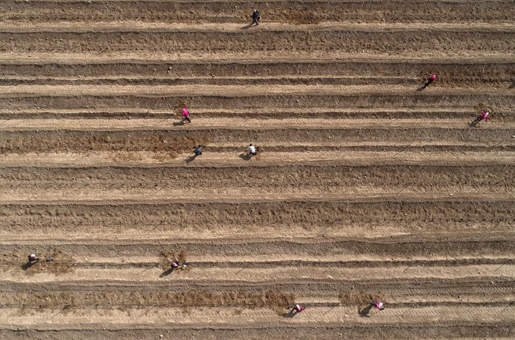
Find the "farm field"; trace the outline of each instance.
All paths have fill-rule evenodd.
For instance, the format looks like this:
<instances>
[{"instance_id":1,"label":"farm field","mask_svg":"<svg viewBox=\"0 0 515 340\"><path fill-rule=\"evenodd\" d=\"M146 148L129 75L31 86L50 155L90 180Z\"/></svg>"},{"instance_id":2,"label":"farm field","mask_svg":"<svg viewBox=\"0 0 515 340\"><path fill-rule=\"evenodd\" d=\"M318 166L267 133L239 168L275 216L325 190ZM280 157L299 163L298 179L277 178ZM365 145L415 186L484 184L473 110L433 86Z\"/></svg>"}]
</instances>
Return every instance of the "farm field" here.
<instances>
[{"instance_id":1,"label":"farm field","mask_svg":"<svg viewBox=\"0 0 515 340\"><path fill-rule=\"evenodd\" d=\"M0 4L0 340L42 339L117 340L181 339L387 339L515 339L515 3L511 0L472 0L272 1L256 3L240 1L90 0L4 0ZM469 126L483 108L492 111L489 121ZM260 26L249 26L252 7L261 10ZM258 155L249 159L243 153L250 142L260 147ZM306 310L294 316L285 307L295 302L306 306ZM382 312L368 308L372 299L380 299L387 307ZM188 107L193 122L181 124L182 107ZM422 91L422 81L435 72L439 78ZM36 252L43 260L27 266L27 255ZM189 265L171 272L174 257ZM202 144L204 153L193 158L193 147Z\"/></svg>"}]
</instances>

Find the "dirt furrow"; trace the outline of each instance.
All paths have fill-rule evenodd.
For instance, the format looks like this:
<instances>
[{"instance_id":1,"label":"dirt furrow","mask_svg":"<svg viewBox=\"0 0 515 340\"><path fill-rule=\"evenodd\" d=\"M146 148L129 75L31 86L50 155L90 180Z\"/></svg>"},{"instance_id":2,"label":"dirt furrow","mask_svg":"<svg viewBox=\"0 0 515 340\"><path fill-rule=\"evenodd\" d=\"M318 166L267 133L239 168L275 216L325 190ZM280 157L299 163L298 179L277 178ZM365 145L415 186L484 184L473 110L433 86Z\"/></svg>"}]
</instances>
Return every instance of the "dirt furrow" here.
<instances>
[{"instance_id":1,"label":"dirt furrow","mask_svg":"<svg viewBox=\"0 0 515 340\"><path fill-rule=\"evenodd\" d=\"M497 280L504 279L513 280L515 273L515 265L508 264L502 265L475 265L454 267L421 267L415 266L384 268L311 268L311 269L292 267L261 268L257 269L249 268L244 269L240 268L192 268L188 271L177 275L168 275L169 271L156 268L120 269L92 269L74 268L69 266L53 272L37 271L27 274L19 267L12 270L3 272L1 282L15 284L22 282L80 282L86 280L92 282L110 280L121 283L126 281L144 283L149 283L167 280L172 280L192 285L196 283L216 282L217 280L232 281L233 283L244 282L262 283L272 280L294 280L299 277L305 280L330 279L337 281L342 280L363 280L373 278L377 280L406 278L426 280L430 278L439 279L454 278L459 279L485 277L493 278Z\"/></svg>"},{"instance_id":2,"label":"dirt furrow","mask_svg":"<svg viewBox=\"0 0 515 340\"><path fill-rule=\"evenodd\" d=\"M499 269L506 265L511 265L515 264L515 260L511 257L505 258L466 258L436 259L437 255L435 255L435 259L397 259L392 257L391 260L383 261L374 259L352 260L333 260L329 261L323 260L319 260L318 257L307 260L303 259L287 260L269 260L265 257L253 259L244 259L244 261L237 257L222 257L211 261L197 260L193 259L188 261L188 265L198 269L214 268L218 269L227 268L240 268L244 270L248 268L257 269L267 269L279 267L287 268L291 267L304 268L308 270L315 268L368 268L421 267L455 267L475 265L498 265ZM125 261L125 258L119 259L103 258L98 262L94 262L99 259L89 258L85 261L79 260L73 260L73 269L114 269L118 270L125 269L148 269L160 267L160 263L156 258L138 262L132 261ZM8 271L14 269L12 264L8 261L0 261L1 271ZM30 273L38 273L38 267L36 264L34 267L26 271ZM3 253L4 257L9 256L9 253ZM21 263L20 267L27 263ZM172 268L168 267L165 271ZM337 258L342 256L334 256ZM72 262L68 264L71 266Z\"/></svg>"},{"instance_id":3,"label":"dirt furrow","mask_svg":"<svg viewBox=\"0 0 515 340\"><path fill-rule=\"evenodd\" d=\"M436 328L434 319L429 321L426 315L425 320L411 322L400 319L393 323L383 323L378 327L371 327L370 323L356 322L347 322L343 319L333 323L319 323L308 325L304 323L277 323L271 322L259 325L225 326L203 325L198 323L195 328L170 324L166 326L150 325L141 324L137 321L131 322L130 328L125 325L104 324L99 327L95 325L82 325L82 327L67 325L51 326L47 323L36 326L21 326L0 328L0 335L13 340L24 339L46 339L50 336L88 340L107 338L115 340L149 340L161 336L171 338L199 338L213 340L223 338L229 340L244 339L257 340L264 338L277 339L288 339L301 337L325 340L332 340L339 336L350 339L357 338L368 340L380 338L391 340L416 338L422 340L437 339L470 340L475 339L479 336L486 340L507 340L512 338L515 332L512 320L495 320L491 321L479 320L470 321L440 320ZM338 310L341 318L342 313Z\"/></svg>"},{"instance_id":4,"label":"dirt furrow","mask_svg":"<svg viewBox=\"0 0 515 340\"><path fill-rule=\"evenodd\" d=\"M179 85L208 85L219 86L230 85L263 86L286 85L305 85L309 84L332 85L344 85L348 86L357 85L371 85L376 84L385 86L406 85L411 85L420 83L420 79L416 78L372 77L365 77L361 78L351 77L290 77L237 77L233 78L227 77L221 78L205 77L187 78L165 77L118 77L86 78L81 76L76 78L33 78L25 77L21 78L17 77L4 78L0 80L0 86L11 85L68 85L72 86L81 85L147 85L151 86L162 85L176 86ZM490 86L503 86L507 87L512 84L511 75L504 76L506 77L494 79L487 84ZM479 85L484 83L476 80L475 84ZM469 86L474 83L468 81Z\"/></svg>"},{"instance_id":5,"label":"dirt furrow","mask_svg":"<svg viewBox=\"0 0 515 340\"><path fill-rule=\"evenodd\" d=\"M365 109L361 108L322 108L308 107L291 109L276 107L270 107L241 109L220 109L216 110L196 106L190 109L196 124L199 119L225 119L229 118L240 119L244 118L251 119L312 119L315 111L318 119L347 119L351 123L356 120L366 119L364 120L389 119L391 124L396 120L404 120L413 122L430 119L434 120L459 121L471 121L479 114L477 105L463 107L436 107L418 108L414 107ZM182 107L170 104L168 109L158 110L142 108L138 109L110 107L103 109L69 109L27 108L23 110L15 110L7 108L0 109L0 117L4 119L2 125L6 124L7 120L30 119L40 119L80 120L84 121L92 119L115 119L119 120L146 119L152 120L160 119L163 125L178 123L179 118L178 113L182 114ZM509 122L515 120L515 115L513 111L500 109L495 109L495 122Z\"/></svg>"},{"instance_id":6,"label":"dirt furrow","mask_svg":"<svg viewBox=\"0 0 515 340\"><path fill-rule=\"evenodd\" d=\"M154 33L171 32L185 32L192 33L201 32L248 33L241 30L251 28L242 26L236 23L198 23L185 25L181 23L151 23L128 21L124 22L98 22L91 26L84 26L84 22L65 22L43 23L32 25L23 22L15 23L6 23L0 27L0 32L9 33L89 33L138 32ZM406 30L433 31L447 31L507 32L515 30L515 25L511 23L487 23L483 22L463 23L443 23L439 22L425 23L393 23L389 22L375 23L333 22L320 23L315 25L306 24L296 25L270 22L254 30L259 32L296 31L308 31L313 32L335 30L342 31L346 30L353 31L378 31L389 30L402 31Z\"/></svg>"},{"instance_id":7,"label":"dirt furrow","mask_svg":"<svg viewBox=\"0 0 515 340\"><path fill-rule=\"evenodd\" d=\"M11 263L14 269L19 269L15 264L21 261L20 265L26 262L25 254L32 252L48 253L54 248L66 254L71 254L75 257L99 257L158 256L167 249L184 250L190 256L206 258L228 256L242 256L253 254L267 255L267 260L295 255L306 256L381 256L388 257L403 256L422 257L430 255L434 257L485 257L492 256L508 258L514 254L515 242L511 233L500 234L486 233L482 235L474 234L461 237L455 234L429 235L408 235L361 240L349 238L326 238L278 239L272 240L262 239L228 239L218 240L158 239L134 241L128 240L111 240L98 238L90 240L70 240L62 239L48 240L4 241L0 243L2 251L5 255L4 263ZM249 270L254 268L249 263ZM314 265L312 269L321 268ZM499 264L490 266L497 268ZM215 267L221 269L226 267Z\"/></svg>"},{"instance_id":8,"label":"dirt furrow","mask_svg":"<svg viewBox=\"0 0 515 340\"><path fill-rule=\"evenodd\" d=\"M246 129L228 128L221 133L219 129L213 128L197 129L193 131L174 129L154 131L150 130L144 131L134 130L130 132L120 131L77 131L69 130L47 131L4 131L0 137L0 153L11 153L72 152L84 153L89 152L128 152L146 151L166 153L178 155L191 149L196 145L201 144L206 145L210 143L237 142L241 143L242 149L250 142L257 143L267 141L276 143L287 142L356 142L360 141L419 142L438 140L465 141L474 142L478 141L499 142L512 141L515 134L515 130L509 127L501 129L472 129L465 124L463 128L448 128L435 126L430 128L411 128L407 127L391 128L357 128L353 127L338 129L332 127L303 129L299 128L290 129L286 128L261 129L250 127Z\"/></svg>"},{"instance_id":9,"label":"dirt furrow","mask_svg":"<svg viewBox=\"0 0 515 340\"><path fill-rule=\"evenodd\" d=\"M369 60L326 60L250 61L229 61L195 62L182 61L170 62L143 61L139 62L123 61L77 63L69 62L18 62L0 63L1 85L38 84L71 84L75 83L88 84L160 84L232 84L236 82L262 84L271 82L326 83L346 83L352 84L369 83L394 84L419 82L431 71L439 74L438 86L502 86L515 80L515 64L512 60L470 61L456 62L452 60L417 61L413 60L406 60L402 62L388 61L383 59Z\"/></svg>"},{"instance_id":10,"label":"dirt furrow","mask_svg":"<svg viewBox=\"0 0 515 340\"><path fill-rule=\"evenodd\" d=\"M117 131L121 130L129 132L147 130L157 131L161 130L168 131L173 127L177 130L194 132L215 129L223 130L240 129L246 130L251 129L261 130L268 129L321 129L325 126L335 129L348 129L352 128L371 129L387 128L392 129L404 128L421 129L430 129L435 127L435 119L349 119L313 118L309 119L284 117L279 119L267 118L202 118L195 119L195 124L185 123L177 117L168 120L158 119L90 119L86 120L72 119L18 119L0 120L0 131L53 131L57 130L72 131ZM470 127L470 122L479 114L471 112L467 122L464 118L442 119L438 121L438 128L459 129ZM511 122L494 120L493 122L481 126L481 130L490 129L515 129L515 121Z\"/></svg>"},{"instance_id":11,"label":"dirt furrow","mask_svg":"<svg viewBox=\"0 0 515 340\"><path fill-rule=\"evenodd\" d=\"M213 202L226 203L234 203L239 202L251 204L258 202L297 201L318 201L345 200L350 201L370 199L390 199L395 196L399 197L405 200L416 199L446 199L451 196L461 200L474 199L501 201L513 199L515 195L511 189L493 192L479 188L474 189L464 188L459 191L450 189L451 192L439 191L415 192L408 190L388 190L365 187L352 187L347 190L343 189L328 192L318 189L308 189L298 190L294 188L274 192L264 189L228 189L224 188L189 190L127 190L123 189L109 192L94 190L76 190L48 191L12 190L3 192L0 200L1 204L46 204L50 203L59 204L65 203L84 204L102 202L106 204L131 203L151 203L170 202L188 204L198 202L209 203Z\"/></svg>"},{"instance_id":12,"label":"dirt furrow","mask_svg":"<svg viewBox=\"0 0 515 340\"><path fill-rule=\"evenodd\" d=\"M311 281L300 278L292 280L273 280L263 283L237 282L218 280L214 282L199 282L192 285L183 282L171 280L163 280L150 284L137 282L93 281L75 282L48 282L43 284L36 282L26 282L15 285L0 281L0 292L12 294L31 292L35 294L58 293L78 294L99 292L127 294L131 293L136 294L148 289L149 294L164 292L183 292L193 290L221 292L234 291L264 291L275 290L288 293L293 293L307 301L311 296L326 301L341 300L340 292L347 292L352 291L358 295L364 293L384 295L389 300L394 297L403 300L413 300L423 296L456 298L461 295L465 298L494 296L499 297L505 294L512 294L515 281L505 278L496 278L486 276L482 277L457 279L440 279L436 278L420 279L407 278L389 279L379 281L369 278L361 281L357 280L346 280L316 279Z\"/></svg>"},{"instance_id":13,"label":"dirt furrow","mask_svg":"<svg viewBox=\"0 0 515 340\"><path fill-rule=\"evenodd\" d=\"M460 95L481 95L514 96L510 88L495 88L483 89L463 87L455 87L451 89L440 88L435 86L427 89L420 88L421 83L413 82L411 86L399 85L385 87L380 84L347 86L343 85L310 84L296 85L278 85L253 88L248 86L234 85L226 85L216 86L199 84L195 85L177 85L173 86L161 85L56 85L49 86L21 84L15 87L3 86L2 93L6 99L14 96L31 97L50 93L56 97L73 97L79 95L96 97L124 95L129 96L145 95L150 96L186 96L190 95L203 96L219 96L242 97L246 96L257 97L269 95L292 95L299 96L306 95L330 97L335 95L350 96L356 95L367 96L380 94L385 95L397 95L409 97ZM172 101L168 104L177 108L181 103ZM278 106L279 109L285 106Z\"/></svg>"},{"instance_id":14,"label":"dirt furrow","mask_svg":"<svg viewBox=\"0 0 515 340\"><path fill-rule=\"evenodd\" d=\"M216 118L256 118L267 119L272 118L279 119L283 118L300 119L312 117L315 110L319 119L325 118L340 119L346 118L355 119L425 119L429 117L435 119L449 119L451 115L453 119L470 119L478 113L471 107L453 107L452 109L432 107L424 109L409 108L389 108L367 109L355 108L351 109L337 108L298 108L292 109L275 107L271 108L239 109L211 109L197 106L189 109L196 119L201 118L211 119ZM119 108L113 107L102 109L68 109L28 108L21 110L14 110L6 108L0 109L0 117L6 121L13 119L80 119L84 120L93 119L162 119L163 123L168 120L177 119L183 110L177 105L171 105L167 110ZM509 120L513 116L511 112L496 111L496 121Z\"/></svg>"},{"instance_id":15,"label":"dirt furrow","mask_svg":"<svg viewBox=\"0 0 515 340\"><path fill-rule=\"evenodd\" d=\"M179 232L186 237L205 238L223 238L240 234L264 237L273 232L277 235L348 235L352 237L374 237L407 233L440 233L453 232L462 233L495 231L509 232L515 222L515 200L501 201L484 201L472 199L461 200L451 198L439 200L407 200L397 199L342 201L285 201L241 203L156 203L152 202L138 203L100 203L10 204L0 206L1 233L13 237L20 235L29 240L36 235L47 235L51 237L79 237L83 235L117 235L121 237L145 238L148 234L167 235Z\"/></svg>"},{"instance_id":16,"label":"dirt furrow","mask_svg":"<svg viewBox=\"0 0 515 340\"><path fill-rule=\"evenodd\" d=\"M128 285L115 283L105 285L101 283L90 284L72 283L20 283L15 286L10 285L0 292L0 302L3 308L28 308L55 309L70 305L81 308L90 307L102 309L111 307L174 306L177 299L189 295L193 297L198 291L199 298L204 296L203 306L222 307L223 295L236 296L239 292L244 294L249 292L262 293L269 291L285 294L294 294L297 300L312 306L331 305L357 306L368 303L367 296L372 295L380 296L388 302L388 308L399 308L416 305L421 306L440 306L453 305L457 307L469 304L482 305L502 305L513 299L513 281L499 279L492 281L476 282L472 285L465 283L439 284L435 281L430 280L423 282L406 280L392 288L392 284L344 282L320 283L315 281L310 284L305 281L288 284L275 282L259 285L248 283L226 284L214 282L210 285L196 285L192 287L180 282L170 284L170 281L142 285L137 283ZM195 300L190 299L190 305L184 304L189 307L194 307ZM209 299L209 294L213 294L214 298Z\"/></svg>"},{"instance_id":17,"label":"dirt furrow","mask_svg":"<svg viewBox=\"0 0 515 340\"><path fill-rule=\"evenodd\" d=\"M401 92L389 92L380 87L372 87L372 91L366 92L357 91L358 87L353 88L350 92L340 91L313 93L316 89L312 88L306 90L301 87L289 87L297 93L288 92L280 93L264 93L252 90L252 94L243 93L243 87L234 88L234 93L221 92L216 94L210 93L194 94L190 88L189 94L176 94L159 92L146 94L134 94L114 94L94 95L74 93L67 89L68 95L48 95L48 87L45 94L12 93L3 95L0 101L0 109L17 111L28 110L64 110L117 108L119 110L128 109L159 110L175 111L174 106L185 103L190 107L209 107L213 110L267 109L276 110L275 108L290 109L315 108L324 110L337 108L352 109L358 108L365 109L387 110L403 108L407 109L430 110L455 107L468 108L473 112L477 112L474 106L482 103L491 107L495 108L495 112L499 117L510 116L515 108L515 94L504 90L500 93L489 93L474 91L444 91L440 89L430 89L426 92L418 93L415 86L411 89L406 88ZM28 91L32 91L29 86Z\"/></svg>"},{"instance_id":18,"label":"dirt furrow","mask_svg":"<svg viewBox=\"0 0 515 340\"><path fill-rule=\"evenodd\" d=\"M488 22L492 23L511 22L515 14L511 1L428 1L422 2L421 1L374 1L365 3L350 1L319 1L315 2L297 1L273 1L260 4L264 22L276 22L292 24L315 24L326 21L378 23L390 22L401 23L424 22ZM200 22L233 23L249 23L253 3L245 2L210 1L194 2L143 1L94 1L90 2L74 1L32 1L27 3L15 1L3 1L0 7L4 22L15 23L82 22L86 24L94 22L121 22L126 21L149 22L168 22L194 24Z\"/></svg>"},{"instance_id":19,"label":"dirt furrow","mask_svg":"<svg viewBox=\"0 0 515 340\"><path fill-rule=\"evenodd\" d=\"M365 142L339 142L335 143L325 142L259 142L260 154L259 161L251 164L257 167L270 167L272 158L277 159L276 166L284 166L288 159L292 160L297 157L284 157L285 150L288 150L288 155L298 155L305 152L306 163L310 163L309 159L316 155L318 160L327 156L326 163L347 165L357 163L352 161L352 155L358 152L373 154L388 153L392 155L403 155L407 157L399 161L408 165L408 155L413 155L417 153L433 154L432 159L442 155L440 165L445 166L451 164L474 165L463 158L455 162L443 161L451 154L461 152L460 155L473 154L497 153L499 155L515 151L515 145L512 141L494 142L473 142L469 141L455 142L450 141L408 142ZM189 153L178 155L173 153L140 151L136 152L105 152L95 152L59 153L64 157L72 159L75 155L81 154L84 158L80 161L73 164L55 162L56 154L51 152L45 154L39 153L18 154L19 162L13 163L6 161L10 158L6 153L2 167L15 167L20 165L24 159L29 160L31 167L72 167L76 168L85 167L102 167L108 165L104 162L110 159L116 160L116 164L108 164L117 167L127 167L127 161L138 162L133 167L172 167L178 168L192 165ZM229 162L218 162L218 166L226 168L242 166L242 163L237 162L238 157L244 158L243 151L248 145L241 142L231 143L211 143L203 146L203 150L208 152L210 156L201 157L212 161L225 159ZM488 163L493 165L500 162L501 157L495 162L490 157L476 163ZM206 166L199 158L195 165L210 167L216 167L215 161ZM372 163L363 156L364 165ZM87 161L94 155L97 162ZM347 156L345 162L337 153ZM420 165L429 162L415 162ZM333 162L329 162L331 153Z\"/></svg>"},{"instance_id":20,"label":"dirt furrow","mask_svg":"<svg viewBox=\"0 0 515 340\"><path fill-rule=\"evenodd\" d=\"M449 30L393 30L375 31L371 29L363 31L335 29L331 30L309 31L304 30L292 31L278 30L274 31L206 32L148 32L139 30L122 32L40 32L12 33L0 32L0 39L5 43L0 46L0 53L28 54L49 53L70 53L99 55L111 54L115 56L123 54L133 54L143 56L150 54L169 54L173 55L206 53L212 56L245 55L255 52L270 57L276 56L293 51L300 56L314 56L335 51L346 54L355 54L416 56L422 54L428 56L441 54L443 50L447 56L456 56L472 54L497 55L512 55L515 47L515 31L485 31L471 30L467 31Z\"/></svg>"},{"instance_id":21,"label":"dirt furrow","mask_svg":"<svg viewBox=\"0 0 515 340\"><path fill-rule=\"evenodd\" d=\"M193 160L191 151L186 153L176 154L163 151L151 152L138 151L126 152L62 152L36 153L32 152L24 154L12 153L4 153L0 159L0 167L50 167L54 168L69 167L89 167L93 166L102 167L110 166L121 167L135 166L158 167L171 167L182 168L186 165L192 167L264 167L276 165L297 164L352 165L395 165L399 164L410 165L430 164L467 166L474 165L511 165L515 164L512 151L499 151L499 148L483 148L476 152L472 151L446 152L430 152L438 149L429 149L427 153L410 148L406 143L400 143L406 149L397 151L377 151L373 148L357 148L343 152L336 150L323 151L319 150L298 152L261 152L259 156L250 161L242 158L243 151L235 152L207 152ZM240 143L237 149L242 150L249 145L245 143ZM287 148L291 143L275 144ZM477 142L472 142L472 147L477 146ZM388 143L393 146L397 143Z\"/></svg>"},{"instance_id":22,"label":"dirt furrow","mask_svg":"<svg viewBox=\"0 0 515 340\"><path fill-rule=\"evenodd\" d=\"M408 279L401 284L403 289L385 289L381 285L367 286L368 291L356 288L360 284L350 283L333 283L330 289L319 290L316 281L309 287L303 281L291 290L279 290L266 284L259 288L254 284L229 284L219 287L215 281L209 288L190 287L186 284L179 282L173 285L157 283L146 286L141 285L126 286L122 284L113 284L109 286L98 284L85 285L64 282L55 284L20 283L16 291L0 291L0 303L3 308L13 308L58 309L68 305L78 308L106 309L113 308L141 308L145 306L168 307L228 307L243 306L252 307L253 300L257 297L263 300L261 296L249 296L249 293L259 295L269 292L286 296L295 296L296 300L306 303L311 307L322 306L357 306L369 303L367 296L372 295L380 296L387 301L388 308L401 308L409 306L427 307L436 306L504 306L514 298L513 281L484 282L484 287L467 287L445 286L433 287L431 281L423 282L412 282Z\"/></svg>"},{"instance_id":23,"label":"dirt furrow","mask_svg":"<svg viewBox=\"0 0 515 340\"><path fill-rule=\"evenodd\" d=\"M437 185L430 187L419 184L385 185L361 185L353 184L343 187L338 183L336 188L330 183L322 183L319 187L313 184L300 187L290 184L281 188L281 184L260 187L202 186L193 189L188 187L172 188L156 183L149 184L148 188L130 187L124 183L111 186L100 187L90 186L86 183L69 188L57 188L53 185L34 185L23 188L5 189L0 193L0 200L3 204L14 203L20 203L37 204L55 202L80 202L116 201L143 202L148 201L193 202L201 195L205 196L197 201L210 202L233 202L237 201L251 203L259 201L270 201L270 197L274 195L274 200L308 200L351 199L355 196L360 198L393 196L406 197L414 196L431 198L452 196L463 199L474 197L487 198L497 194L504 199L515 197L515 191L513 187L506 184L499 186L465 185L459 188L449 185Z\"/></svg>"},{"instance_id":24,"label":"dirt furrow","mask_svg":"<svg viewBox=\"0 0 515 340\"><path fill-rule=\"evenodd\" d=\"M0 186L3 190L38 189L53 190L74 189L79 190L85 188L92 190L147 189L161 189L172 190L180 188L264 188L275 190L282 188L310 188L315 187L325 190L346 188L352 186L375 187L394 188L413 187L425 190L462 187L483 187L489 190L509 190L515 186L515 167L508 165L478 165L474 166L444 165L439 166L435 165L388 165L354 166L336 165L330 166L313 164L311 165L280 165L257 167L207 167L203 168L135 167L100 167L46 168L26 167L3 168L0 174Z\"/></svg>"}]
</instances>

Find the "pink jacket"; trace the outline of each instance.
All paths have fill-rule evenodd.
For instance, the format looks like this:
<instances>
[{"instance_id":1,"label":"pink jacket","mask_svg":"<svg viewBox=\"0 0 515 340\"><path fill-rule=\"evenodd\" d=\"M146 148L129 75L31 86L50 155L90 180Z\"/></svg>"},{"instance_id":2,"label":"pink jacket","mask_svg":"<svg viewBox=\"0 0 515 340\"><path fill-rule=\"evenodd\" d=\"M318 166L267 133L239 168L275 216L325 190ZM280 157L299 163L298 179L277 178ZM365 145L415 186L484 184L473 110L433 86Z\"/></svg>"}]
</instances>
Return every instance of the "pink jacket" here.
<instances>
[{"instance_id":1,"label":"pink jacket","mask_svg":"<svg viewBox=\"0 0 515 340\"><path fill-rule=\"evenodd\" d=\"M483 111L482 110L481 115L485 122L487 122L489 116L489 112L487 111Z\"/></svg>"},{"instance_id":2,"label":"pink jacket","mask_svg":"<svg viewBox=\"0 0 515 340\"><path fill-rule=\"evenodd\" d=\"M430 79L435 80L436 80L437 76L436 74L432 74L430 78Z\"/></svg>"},{"instance_id":3,"label":"pink jacket","mask_svg":"<svg viewBox=\"0 0 515 340\"><path fill-rule=\"evenodd\" d=\"M305 308L304 306L301 306L297 304L296 306L295 304L295 307L296 311L300 313L301 312L306 309Z\"/></svg>"},{"instance_id":4,"label":"pink jacket","mask_svg":"<svg viewBox=\"0 0 515 340\"><path fill-rule=\"evenodd\" d=\"M187 109L185 108L183 108L183 116L185 117L189 117L189 113Z\"/></svg>"}]
</instances>

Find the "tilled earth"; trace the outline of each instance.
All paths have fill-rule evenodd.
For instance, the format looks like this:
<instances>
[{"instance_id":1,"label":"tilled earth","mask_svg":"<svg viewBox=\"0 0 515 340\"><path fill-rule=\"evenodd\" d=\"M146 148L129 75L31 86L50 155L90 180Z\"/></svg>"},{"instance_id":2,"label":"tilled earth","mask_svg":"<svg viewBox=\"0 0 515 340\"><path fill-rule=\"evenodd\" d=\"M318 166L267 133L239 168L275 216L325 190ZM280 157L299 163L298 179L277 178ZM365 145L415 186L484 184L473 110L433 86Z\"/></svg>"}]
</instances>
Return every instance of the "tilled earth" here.
<instances>
[{"instance_id":1,"label":"tilled earth","mask_svg":"<svg viewBox=\"0 0 515 340\"><path fill-rule=\"evenodd\" d=\"M515 335L515 6L514 1L274 1L262 3L215 1L38 0L27 2L6 0L0 7L0 339L228 339L512 339ZM469 125L483 108L492 112L490 121ZM261 148L258 156L248 160L243 151L250 142ZM262 24L249 27L252 7L261 10ZM184 104L190 109L192 124L182 124L179 118ZM382 299L386 310L368 312L371 299ZM298 315L288 314L287 306L294 302L308 307ZM425 90L420 85L433 72L440 77ZM34 251L42 260L31 267L25 260ZM172 272L170 265L175 257L187 265ZM204 145L204 155L193 157L193 146Z\"/></svg>"}]
</instances>

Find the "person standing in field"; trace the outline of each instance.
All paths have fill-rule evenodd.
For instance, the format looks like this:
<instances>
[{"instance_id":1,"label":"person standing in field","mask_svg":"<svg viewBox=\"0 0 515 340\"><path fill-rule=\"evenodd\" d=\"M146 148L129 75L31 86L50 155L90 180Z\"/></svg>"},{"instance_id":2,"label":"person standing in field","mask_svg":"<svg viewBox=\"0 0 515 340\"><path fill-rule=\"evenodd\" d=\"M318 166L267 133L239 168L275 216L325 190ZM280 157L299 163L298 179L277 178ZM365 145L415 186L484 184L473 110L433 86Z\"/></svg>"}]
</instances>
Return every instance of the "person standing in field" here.
<instances>
[{"instance_id":1,"label":"person standing in field","mask_svg":"<svg viewBox=\"0 0 515 340\"><path fill-rule=\"evenodd\" d=\"M252 144L251 144L245 149L248 151L248 155L249 157L256 156L257 154L257 152L256 147Z\"/></svg>"},{"instance_id":2,"label":"person standing in field","mask_svg":"<svg viewBox=\"0 0 515 340\"><path fill-rule=\"evenodd\" d=\"M374 301L376 300L372 301L372 306L378 310L380 311L384 310L384 306L383 302L379 301Z\"/></svg>"},{"instance_id":3,"label":"person standing in field","mask_svg":"<svg viewBox=\"0 0 515 340\"><path fill-rule=\"evenodd\" d=\"M293 305L289 307L292 310L288 313L292 315L300 313L306 309L306 307L302 305L296 304Z\"/></svg>"},{"instance_id":4,"label":"person standing in field","mask_svg":"<svg viewBox=\"0 0 515 340\"><path fill-rule=\"evenodd\" d=\"M193 153L194 151L195 156L203 155L202 154L202 150L201 145L199 145L194 149Z\"/></svg>"},{"instance_id":5,"label":"person standing in field","mask_svg":"<svg viewBox=\"0 0 515 340\"><path fill-rule=\"evenodd\" d=\"M426 83L423 85L422 89L425 89L426 88L431 84L437 79L437 75L436 74L432 74L429 78L426 79Z\"/></svg>"},{"instance_id":6,"label":"person standing in field","mask_svg":"<svg viewBox=\"0 0 515 340\"><path fill-rule=\"evenodd\" d=\"M34 253L29 255L28 256L28 261L30 264L34 264L38 262L39 261L39 257L35 254Z\"/></svg>"},{"instance_id":7,"label":"person standing in field","mask_svg":"<svg viewBox=\"0 0 515 340\"><path fill-rule=\"evenodd\" d=\"M258 25L259 25L260 15L259 11L256 9L254 9L252 15L252 19L253 21L251 25L255 24Z\"/></svg>"},{"instance_id":8,"label":"person standing in field","mask_svg":"<svg viewBox=\"0 0 515 340\"><path fill-rule=\"evenodd\" d=\"M183 108L182 113L183 111L182 115L183 119L182 120L183 124L186 120L189 123L191 123L190 115L188 110L186 109L188 108Z\"/></svg>"},{"instance_id":9,"label":"person standing in field","mask_svg":"<svg viewBox=\"0 0 515 340\"><path fill-rule=\"evenodd\" d=\"M486 123L488 120L490 112L486 110L482 110L480 113L480 115L469 125L473 126L477 125L480 121L484 120Z\"/></svg>"}]
</instances>

